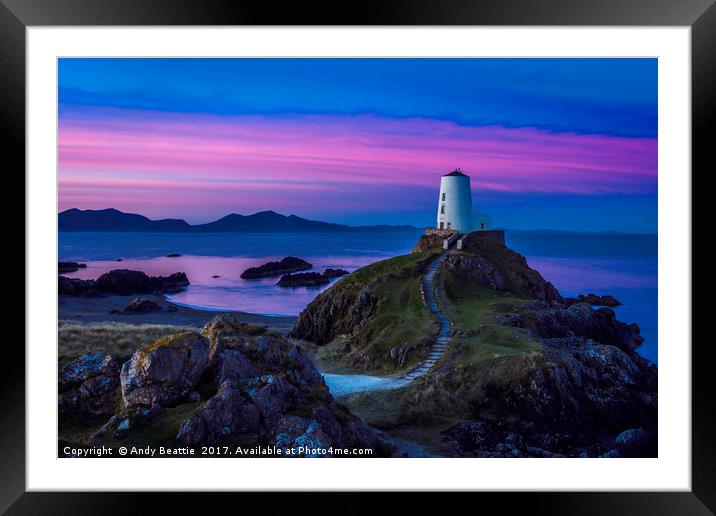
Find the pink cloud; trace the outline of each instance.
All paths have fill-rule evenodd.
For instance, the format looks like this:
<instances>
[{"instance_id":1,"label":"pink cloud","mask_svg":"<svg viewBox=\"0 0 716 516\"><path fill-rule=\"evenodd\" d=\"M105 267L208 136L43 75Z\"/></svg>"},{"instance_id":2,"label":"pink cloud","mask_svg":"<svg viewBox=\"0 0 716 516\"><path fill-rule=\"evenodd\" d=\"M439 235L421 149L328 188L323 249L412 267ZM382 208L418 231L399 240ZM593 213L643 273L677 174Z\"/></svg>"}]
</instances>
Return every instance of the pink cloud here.
<instances>
[{"instance_id":1,"label":"pink cloud","mask_svg":"<svg viewBox=\"0 0 716 516\"><path fill-rule=\"evenodd\" d=\"M60 207L127 207L128 199L138 212L143 205L171 203L188 206L192 198L223 207L235 206L239 209L300 208L303 203L324 202L327 212L348 202L352 189L364 197L366 188L436 188L441 174L459 165L472 176L473 188L490 191L569 193L585 195L612 193L629 194L650 193L656 191L657 163L657 139L555 133L529 128L509 128L490 126L461 126L448 121L425 119L389 119L371 115L229 116L145 112L102 109L88 116L62 112L59 131ZM340 201L332 201L327 192L335 193ZM367 209L372 199L361 198Z\"/></svg>"}]
</instances>

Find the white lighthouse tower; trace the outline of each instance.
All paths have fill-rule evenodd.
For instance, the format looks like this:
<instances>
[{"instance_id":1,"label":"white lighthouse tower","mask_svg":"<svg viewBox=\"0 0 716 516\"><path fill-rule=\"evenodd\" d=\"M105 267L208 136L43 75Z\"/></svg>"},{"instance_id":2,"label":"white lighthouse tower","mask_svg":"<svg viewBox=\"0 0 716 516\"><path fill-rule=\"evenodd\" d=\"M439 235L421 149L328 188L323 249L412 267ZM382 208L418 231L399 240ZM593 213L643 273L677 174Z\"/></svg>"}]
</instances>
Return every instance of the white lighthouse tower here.
<instances>
[{"instance_id":1,"label":"white lighthouse tower","mask_svg":"<svg viewBox=\"0 0 716 516\"><path fill-rule=\"evenodd\" d=\"M472 202L470 182L470 177L460 171L460 168L441 177L439 201L437 216L437 228L446 230L450 229L462 233L467 233L473 230L472 217Z\"/></svg>"},{"instance_id":2,"label":"white lighthouse tower","mask_svg":"<svg viewBox=\"0 0 716 516\"><path fill-rule=\"evenodd\" d=\"M483 213L473 210L472 205L470 178L459 169L457 169L441 177L441 179L436 228L442 230L452 230L463 233L480 230L487 230L491 228L491 218Z\"/></svg>"}]
</instances>

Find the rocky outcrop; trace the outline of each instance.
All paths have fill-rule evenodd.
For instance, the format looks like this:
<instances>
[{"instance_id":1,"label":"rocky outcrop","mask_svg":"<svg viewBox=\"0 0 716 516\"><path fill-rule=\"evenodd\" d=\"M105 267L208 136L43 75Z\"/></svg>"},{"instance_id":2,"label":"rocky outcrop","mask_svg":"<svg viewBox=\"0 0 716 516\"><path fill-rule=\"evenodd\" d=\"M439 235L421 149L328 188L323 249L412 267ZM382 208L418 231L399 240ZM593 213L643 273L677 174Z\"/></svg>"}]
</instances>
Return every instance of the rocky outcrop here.
<instances>
[{"instance_id":1,"label":"rocky outcrop","mask_svg":"<svg viewBox=\"0 0 716 516\"><path fill-rule=\"evenodd\" d=\"M161 307L156 303L150 300L138 298L136 298L125 307L123 311L130 314L141 314L148 313L157 312L161 311Z\"/></svg>"},{"instance_id":2,"label":"rocky outcrop","mask_svg":"<svg viewBox=\"0 0 716 516\"><path fill-rule=\"evenodd\" d=\"M280 279L277 285L283 287L294 287L309 286L307 287L321 286L329 283L329 278L321 274L314 272L307 273L299 273L283 275Z\"/></svg>"},{"instance_id":3,"label":"rocky outcrop","mask_svg":"<svg viewBox=\"0 0 716 516\"><path fill-rule=\"evenodd\" d=\"M86 264L82 263L72 262L66 262L58 261L58 273L60 274L72 272L76 272L80 268L86 268Z\"/></svg>"},{"instance_id":4,"label":"rocky outcrop","mask_svg":"<svg viewBox=\"0 0 716 516\"><path fill-rule=\"evenodd\" d=\"M58 291L60 295L87 296L144 294L155 293L168 293L181 291L190 284L185 273L181 272L174 273L168 276L150 277L143 272L124 269L116 269L100 275L96 280L84 280L59 276L58 281Z\"/></svg>"},{"instance_id":5,"label":"rocky outcrop","mask_svg":"<svg viewBox=\"0 0 716 516\"><path fill-rule=\"evenodd\" d=\"M349 274L349 272L345 270L338 268L327 268L322 274L324 277L329 278L334 278L343 276Z\"/></svg>"},{"instance_id":6,"label":"rocky outcrop","mask_svg":"<svg viewBox=\"0 0 716 516\"><path fill-rule=\"evenodd\" d=\"M411 252L414 253L420 253L425 252L431 249L442 248L443 246L444 239L449 238L457 234L455 231L449 230L428 229L418 240Z\"/></svg>"},{"instance_id":7,"label":"rocky outcrop","mask_svg":"<svg viewBox=\"0 0 716 516\"><path fill-rule=\"evenodd\" d=\"M445 435L455 443L456 453L462 456L501 457L600 456L609 452L611 456L656 456L655 432L657 420L657 370L636 354L590 340L573 337L548 341L542 353L501 358L478 363L458 373L448 373L437 382L456 399L460 399L464 411L474 417L451 428ZM632 432L617 438L625 429L643 428L645 433L637 436ZM468 374L472 385L463 385ZM634 440L633 450L628 452L622 450L630 447Z\"/></svg>"},{"instance_id":8,"label":"rocky outcrop","mask_svg":"<svg viewBox=\"0 0 716 516\"><path fill-rule=\"evenodd\" d=\"M70 278L63 276L58 276L58 295L84 296L99 295L93 290L94 280L84 280L77 278Z\"/></svg>"},{"instance_id":9,"label":"rocky outcrop","mask_svg":"<svg viewBox=\"0 0 716 516\"><path fill-rule=\"evenodd\" d=\"M164 337L151 344L139 349L122 367L120 375L123 401L126 406L139 405L147 406L160 405L170 405L183 400L189 395L200 378L209 361L209 343L205 338L192 332L185 332Z\"/></svg>"},{"instance_id":10,"label":"rocky outcrop","mask_svg":"<svg viewBox=\"0 0 716 516\"><path fill-rule=\"evenodd\" d=\"M236 436L244 434L250 434L257 435L261 428L261 415L256 405L251 402L241 389L231 382L223 382L216 395L209 399L199 413L183 422L178 431L176 438L181 443L193 445L199 445L203 443L214 443L225 440L227 436Z\"/></svg>"},{"instance_id":11,"label":"rocky outcrop","mask_svg":"<svg viewBox=\"0 0 716 516\"><path fill-rule=\"evenodd\" d=\"M298 447L311 443L325 448L350 446L375 447L379 444L374 434L357 418L334 402L322 377L302 348L292 345L279 335L254 326L241 323L231 316L222 316L206 325L202 334L210 343L210 360L208 377L219 385L217 393L211 397L197 414L183 422L177 434L178 442L193 445L210 442L222 442L233 439L264 436L277 447Z\"/></svg>"},{"instance_id":12,"label":"rocky outcrop","mask_svg":"<svg viewBox=\"0 0 716 516\"><path fill-rule=\"evenodd\" d=\"M575 336L591 339L604 344L610 344L626 351L632 351L643 342L638 324L628 324L617 320L614 311L609 308L593 309L588 303L577 303L566 308L551 308L541 304L528 305L518 314L505 316L504 323L528 329L535 335L543 339L567 338Z\"/></svg>"},{"instance_id":13,"label":"rocky outcrop","mask_svg":"<svg viewBox=\"0 0 716 516\"><path fill-rule=\"evenodd\" d=\"M599 296L592 293L585 295L580 295L575 298L564 298L564 303L568 306L578 303L587 303L593 306L597 306L616 307L621 305L620 301L610 295Z\"/></svg>"},{"instance_id":14,"label":"rocky outcrop","mask_svg":"<svg viewBox=\"0 0 716 516\"><path fill-rule=\"evenodd\" d=\"M255 279L273 276L278 276L311 269L312 265L304 260L290 256L276 262L269 262L257 267L252 267L244 271L240 277L244 279Z\"/></svg>"},{"instance_id":15,"label":"rocky outcrop","mask_svg":"<svg viewBox=\"0 0 716 516\"><path fill-rule=\"evenodd\" d=\"M312 303L302 311L289 336L310 341L320 345L326 344L339 335L352 333L357 331L365 325L374 315L377 307L378 299L370 293L369 288L358 285L348 285L338 289L332 288L316 297Z\"/></svg>"},{"instance_id":16,"label":"rocky outcrop","mask_svg":"<svg viewBox=\"0 0 716 516\"><path fill-rule=\"evenodd\" d=\"M372 447L378 455L388 453L374 433L358 418L334 401L321 375L303 349L290 343L280 335L259 327L239 322L232 314L216 318L204 327L201 334L186 332L165 337L137 351L121 370L121 389L123 405L89 440L95 442L117 442L140 430L146 437L150 424L166 433L166 425L175 425L173 443L192 446L228 444L247 446L272 445L283 448L296 448L295 455L314 456L316 449ZM185 414L182 420L176 420L176 413ZM157 436L165 444L167 438Z\"/></svg>"},{"instance_id":17,"label":"rocky outcrop","mask_svg":"<svg viewBox=\"0 0 716 516\"><path fill-rule=\"evenodd\" d=\"M487 260L478 256L466 254L455 254L445 257L443 268L447 273L452 275L461 283L481 285L499 291L506 291L509 285L508 281L500 270L493 264Z\"/></svg>"},{"instance_id":18,"label":"rocky outcrop","mask_svg":"<svg viewBox=\"0 0 716 516\"><path fill-rule=\"evenodd\" d=\"M58 382L58 404L61 415L96 417L111 414L115 409L120 392L119 369L115 360L109 355L99 352L86 354L70 362L59 373Z\"/></svg>"},{"instance_id":19,"label":"rocky outcrop","mask_svg":"<svg viewBox=\"0 0 716 516\"><path fill-rule=\"evenodd\" d=\"M169 253L171 254L167 254L166 257L179 257L183 256L179 253Z\"/></svg>"},{"instance_id":20,"label":"rocky outcrop","mask_svg":"<svg viewBox=\"0 0 716 516\"><path fill-rule=\"evenodd\" d=\"M452 262L458 275L468 280L485 281L488 287L493 283L498 290L506 290L518 296L534 299L543 300L551 305L561 306L563 302L562 297L554 286L543 278L539 272L529 267L525 257L507 247L497 240L481 236L479 231L467 234L463 238L463 253L481 259L467 263L456 264L459 254L451 256L446 259L446 265ZM473 271L473 266L477 266L478 271Z\"/></svg>"}]
</instances>

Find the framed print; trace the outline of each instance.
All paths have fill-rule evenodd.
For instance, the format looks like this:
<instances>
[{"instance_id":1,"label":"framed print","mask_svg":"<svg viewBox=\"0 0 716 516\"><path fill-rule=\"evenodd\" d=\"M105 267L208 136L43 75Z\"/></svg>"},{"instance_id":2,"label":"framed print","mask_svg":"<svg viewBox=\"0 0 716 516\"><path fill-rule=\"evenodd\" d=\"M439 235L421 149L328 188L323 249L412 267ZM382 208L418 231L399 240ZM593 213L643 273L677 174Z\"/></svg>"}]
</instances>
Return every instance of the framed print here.
<instances>
[{"instance_id":1,"label":"framed print","mask_svg":"<svg viewBox=\"0 0 716 516\"><path fill-rule=\"evenodd\" d=\"M514 1L500 6L385 4L346 19L329 11L269 13L253 5L245 10L183 2L166 6L68 3L61 13L50 2L3 2L3 119L9 128L8 153L26 173L25 349L8 363L26 364L5 378L6 426L3 443L7 513L131 511L146 498L90 491L530 491L504 503L550 513L711 513L714 509L713 412L707 380L711 349L692 340L692 169L713 165L708 133L713 123L716 8L708 2L602 5L542 2L537 13Z\"/></svg>"}]
</instances>

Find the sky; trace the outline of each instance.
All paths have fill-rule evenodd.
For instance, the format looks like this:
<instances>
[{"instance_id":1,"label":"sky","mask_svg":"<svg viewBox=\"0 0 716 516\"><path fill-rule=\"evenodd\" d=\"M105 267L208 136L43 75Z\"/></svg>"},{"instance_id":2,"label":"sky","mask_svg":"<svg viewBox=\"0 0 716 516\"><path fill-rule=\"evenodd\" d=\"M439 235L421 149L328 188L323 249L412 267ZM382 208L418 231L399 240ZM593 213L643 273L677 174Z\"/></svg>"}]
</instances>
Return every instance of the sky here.
<instances>
[{"instance_id":1,"label":"sky","mask_svg":"<svg viewBox=\"0 0 716 516\"><path fill-rule=\"evenodd\" d=\"M458 167L471 176L474 208L490 215L495 226L516 229L555 229L579 231L657 232L657 59L649 59L157 59L90 59L64 58L59 60L59 210L114 208L155 218L182 218L191 223L209 222L229 213L249 214L264 210L347 224L411 224L422 227L434 225L440 177Z\"/></svg>"}]
</instances>

